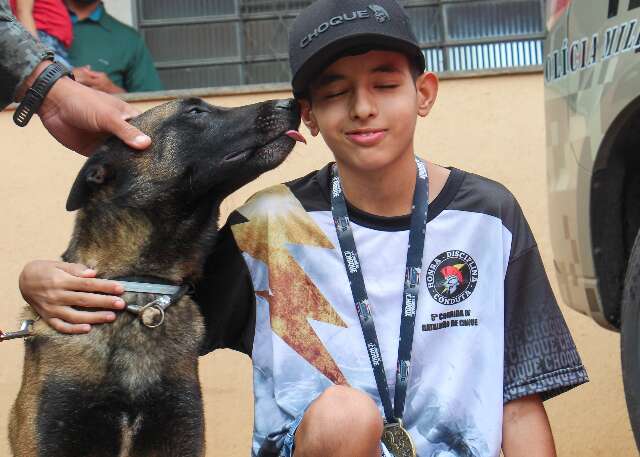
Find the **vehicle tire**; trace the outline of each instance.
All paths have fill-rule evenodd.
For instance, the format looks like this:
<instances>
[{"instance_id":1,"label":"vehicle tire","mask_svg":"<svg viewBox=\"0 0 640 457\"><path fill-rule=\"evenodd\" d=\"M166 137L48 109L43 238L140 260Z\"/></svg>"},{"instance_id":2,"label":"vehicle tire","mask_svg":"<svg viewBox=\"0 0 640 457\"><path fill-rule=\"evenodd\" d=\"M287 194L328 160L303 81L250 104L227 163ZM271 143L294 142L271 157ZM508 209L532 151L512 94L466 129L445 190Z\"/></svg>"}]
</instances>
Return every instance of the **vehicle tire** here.
<instances>
[{"instance_id":1,"label":"vehicle tire","mask_svg":"<svg viewBox=\"0 0 640 457\"><path fill-rule=\"evenodd\" d=\"M636 237L630 256L625 279L621 315L621 353L624 388L629 416L637 447L640 449L640 231Z\"/></svg>"}]
</instances>

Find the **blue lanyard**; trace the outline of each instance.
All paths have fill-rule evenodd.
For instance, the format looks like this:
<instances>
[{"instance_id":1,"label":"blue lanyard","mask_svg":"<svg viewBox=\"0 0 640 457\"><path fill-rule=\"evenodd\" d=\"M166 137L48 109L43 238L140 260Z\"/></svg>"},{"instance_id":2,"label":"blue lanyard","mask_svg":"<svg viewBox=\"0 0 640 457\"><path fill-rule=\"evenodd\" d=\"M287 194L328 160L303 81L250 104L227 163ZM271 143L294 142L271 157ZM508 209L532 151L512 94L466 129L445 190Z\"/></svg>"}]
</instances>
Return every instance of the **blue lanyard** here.
<instances>
[{"instance_id":1,"label":"blue lanyard","mask_svg":"<svg viewBox=\"0 0 640 457\"><path fill-rule=\"evenodd\" d=\"M427 220L428 202L428 178L426 165L416 156L416 183L414 192L406 267L399 341L394 404L392 409L391 401L379 344L366 290L351 226L336 164L332 168L332 181L331 189L332 213L341 250L354 302L359 318L367 350L382 403L387 423L392 423L402 419L409 375L412 346L418 300L418 295Z\"/></svg>"}]
</instances>

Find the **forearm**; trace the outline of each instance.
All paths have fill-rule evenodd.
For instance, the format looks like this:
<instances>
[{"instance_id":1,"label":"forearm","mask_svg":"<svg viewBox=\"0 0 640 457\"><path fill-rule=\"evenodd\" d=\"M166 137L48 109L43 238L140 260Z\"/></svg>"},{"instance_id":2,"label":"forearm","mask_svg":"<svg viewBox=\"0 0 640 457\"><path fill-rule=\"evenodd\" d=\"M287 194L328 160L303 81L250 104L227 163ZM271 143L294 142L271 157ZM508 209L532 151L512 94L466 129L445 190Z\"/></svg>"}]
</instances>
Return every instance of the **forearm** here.
<instances>
[{"instance_id":1,"label":"forearm","mask_svg":"<svg viewBox=\"0 0 640 457\"><path fill-rule=\"evenodd\" d=\"M547 415L539 395L534 395L509 402L504 406L503 421L503 436L502 449L505 457L556 457L555 447L551 430Z\"/></svg>"},{"instance_id":2,"label":"forearm","mask_svg":"<svg viewBox=\"0 0 640 457\"><path fill-rule=\"evenodd\" d=\"M0 110L19 98L19 93L23 94L28 86L25 82L30 75L34 79L39 74L35 69L46 58L52 54L41 44L21 25L16 20L13 16L6 0L0 0Z\"/></svg>"},{"instance_id":3,"label":"forearm","mask_svg":"<svg viewBox=\"0 0 640 457\"><path fill-rule=\"evenodd\" d=\"M26 29L37 39L38 38L36 26L33 14L34 0L16 0L16 17L24 27Z\"/></svg>"}]
</instances>

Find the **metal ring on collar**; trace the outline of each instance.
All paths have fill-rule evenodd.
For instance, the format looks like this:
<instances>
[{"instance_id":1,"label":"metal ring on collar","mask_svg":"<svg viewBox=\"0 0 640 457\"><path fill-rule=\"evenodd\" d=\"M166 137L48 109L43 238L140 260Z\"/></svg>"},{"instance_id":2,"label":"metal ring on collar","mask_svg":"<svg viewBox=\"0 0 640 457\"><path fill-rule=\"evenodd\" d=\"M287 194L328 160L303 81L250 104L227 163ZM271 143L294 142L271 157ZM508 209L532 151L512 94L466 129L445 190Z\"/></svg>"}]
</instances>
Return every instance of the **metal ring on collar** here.
<instances>
[{"instance_id":1,"label":"metal ring on collar","mask_svg":"<svg viewBox=\"0 0 640 457\"><path fill-rule=\"evenodd\" d=\"M164 323L165 319L165 312L162 306L154 301L149 303L141 308L139 314L139 318L143 325L149 328L156 328L160 326ZM151 308L155 309L160 312L160 319L158 323L154 324L149 323L145 322L144 317L145 312Z\"/></svg>"}]
</instances>

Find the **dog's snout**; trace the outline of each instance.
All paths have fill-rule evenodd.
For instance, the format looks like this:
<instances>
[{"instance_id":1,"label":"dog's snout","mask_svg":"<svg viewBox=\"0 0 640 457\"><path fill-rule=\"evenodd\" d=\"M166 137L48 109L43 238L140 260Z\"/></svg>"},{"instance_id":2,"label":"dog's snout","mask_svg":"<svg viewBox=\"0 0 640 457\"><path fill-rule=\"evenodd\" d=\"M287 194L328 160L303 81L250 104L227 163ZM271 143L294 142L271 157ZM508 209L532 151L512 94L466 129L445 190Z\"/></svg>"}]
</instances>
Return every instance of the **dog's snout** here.
<instances>
[{"instance_id":1,"label":"dog's snout","mask_svg":"<svg viewBox=\"0 0 640 457\"><path fill-rule=\"evenodd\" d=\"M252 106L258 107L255 113L255 129L261 136L260 141L277 137L290 130L297 130L300 124L301 115L299 106L296 100L292 99L275 99ZM240 135L246 136L244 128Z\"/></svg>"},{"instance_id":2,"label":"dog's snout","mask_svg":"<svg viewBox=\"0 0 640 457\"><path fill-rule=\"evenodd\" d=\"M277 109L287 110L288 111L292 111L296 109L297 107L297 102L293 99L286 99L284 100L277 100L274 107Z\"/></svg>"}]
</instances>

